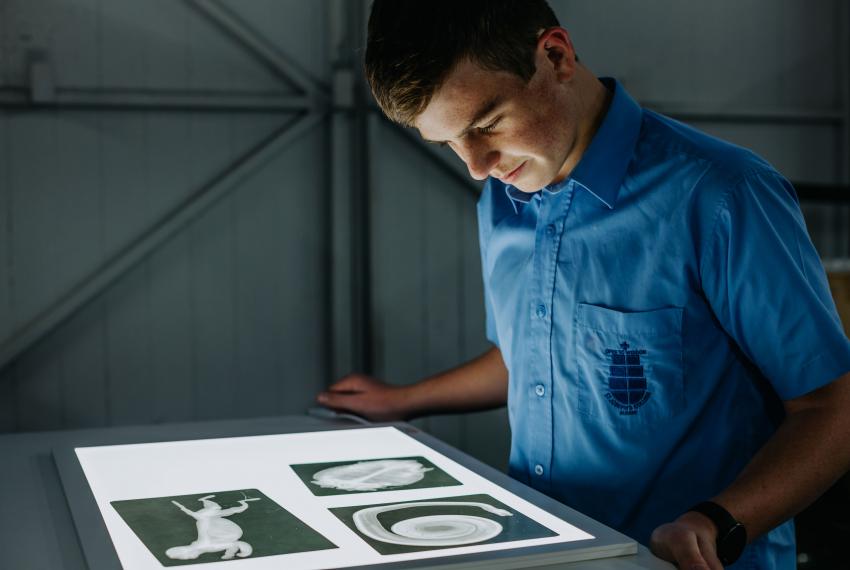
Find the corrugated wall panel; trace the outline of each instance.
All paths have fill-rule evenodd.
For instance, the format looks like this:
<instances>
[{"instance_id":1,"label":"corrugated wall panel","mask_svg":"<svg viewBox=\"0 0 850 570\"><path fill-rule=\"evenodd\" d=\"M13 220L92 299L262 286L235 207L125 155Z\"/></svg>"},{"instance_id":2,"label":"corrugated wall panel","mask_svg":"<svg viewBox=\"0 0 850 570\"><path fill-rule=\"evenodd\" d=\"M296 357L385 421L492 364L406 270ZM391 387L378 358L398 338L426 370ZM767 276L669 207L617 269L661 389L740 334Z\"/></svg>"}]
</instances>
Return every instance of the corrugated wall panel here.
<instances>
[{"instance_id":1,"label":"corrugated wall panel","mask_svg":"<svg viewBox=\"0 0 850 570\"><path fill-rule=\"evenodd\" d=\"M737 123L736 124L707 122L695 123L697 127L711 134L753 150L769 161L788 178L795 181L825 184L840 183L842 158L837 151L840 146L840 128L836 126L796 124L776 125Z\"/></svg>"},{"instance_id":2,"label":"corrugated wall panel","mask_svg":"<svg viewBox=\"0 0 850 570\"><path fill-rule=\"evenodd\" d=\"M60 341L55 337L48 337L35 345L17 362L16 379L24 378L28 381L17 383L15 395L18 419L17 427L22 430L60 429L64 423L64 388L61 377L62 371L61 360L55 357L60 347Z\"/></svg>"},{"instance_id":3,"label":"corrugated wall panel","mask_svg":"<svg viewBox=\"0 0 850 570\"><path fill-rule=\"evenodd\" d=\"M812 3L795 0L751 0L693 3L674 0L647 0L640 2L621 2L617 0L552 0L551 4L562 23L570 32L580 58L595 72L619 77L637 98L649 101L724 104L730 109L757 106L804 106L818 108L834 107L839 104L838 91L840 78L835 76L837 29L834 25L842 0L830 0Z\"/></svg>"},{"instance_id":4,"label":"corrugated wall panel","mask_svg":"<svg viewBox=\"0 0 850 570\"><path fill-rule=\"evenodd\" d=\"M369 134L373 160L370 166L371 234L374 348L375 373L389 382L396 384L407 384L426 374L425 333L424 321L427 308L423 302L425 293L421 267L423 246L427 229L423 227L421 190L417 176L411 173L411 166L422 158L392 134L376 117L371 117Z\"/></svg>"},{"instance_id":5,"label":"corrugated wall panel","mask_svg":"<svg viewBox=\"0 0 850 570\"><path fill-rule=\"evenodd\" d=\"M12 198L11 189L11 174L9 162L11 151L11 134L8 127L8 120L5 114L0 113L0 338L7 338L13 326L13 315L11 289L13 276L12 271L13 221L10 214ZM14 368L0 369L0 432L14 430L17 422L17 414L14 390ZM0 21L0 43L4 40L4 23ZM5 14L5 7L0 1L0 20ZM0 66L6 57L4 52L0 57ZM4 69L0 69L1 75Z\"/></svg>"},{"instance_id":6,"label":"corrugated wall panel","mask_svg":"<svg viewBox=\"0 0 850 570\"><path fill-rule=\"evenodd\" d=\"M252 408L266 415L274 414L278 408L275 382L281 371L277 343L281 342L279 320L279 304L281 291L281 263L286 261L277 258L276 227L280 220L282 206L277 195L286 188L285 181L269 176L273 164L244 181L240 192L234 196L235 269L238 278L235 292L236 320L236 344L238 389L232 404L238 415L247 415ZM238 141L241 132L238 124L236 137Z\"/></svg>"},{"instance_id":7,"label":"corrugated wall panel","mask_svg":"<svg viewBox=\"0 0 850 570\"><path fill-rule=\"evenodd\" d=\"M321 192L321 170L307 166L315 162L319 152L318 138L312 133L302 142L277 157L244 184L234 199L235 216L236 326L238 391L233 402L234 410L245 416L251 410L272 414L295 409L303 412L308 393L310 402L325 378L310 361L324 357L318 337L324 332L322 288L318 281L321 277L321 250L309 236L321 226L319 221L324 212L319 196ZM294 306L289 297L300 299Z\"/></svg>"},{"instance_id":8,"label":"corrugated wall panel","mask_svg":"<svg viewBox=\"0 0 850 570\"><path fill-rule=\"evenodd\" d=\"M235 234L233 196L227 196L187 229L190 239L190 260L192 287L190 306L192 311L193 347L191 355L196 376L196 418L201 419L213 419L232 415L232 403L237 393L236 379L236 333L235 329L236 317L235 294L236 281ZM233 121L212 123L196 116L190 125L196 141L191 147L190 165L206 156L213 157L222 165L233 155L233 143L228 135ZM191 170L193 187L198 187L203 182L203 173L195 167Z\"/></svg>"},{"instance_id":9,"label":"corrugated wall panel","mask_svg":"<svg viewBox=\"0 0 850 570\"><path fill-rule=\"evenodd\" d=\"M106 292L106 354L109 397L109 416L111 424L138 424L149 423L154 415L157 404L155 388L151 380L152 359L149 296L150 267L146 262L132 270ZM20 373L18 377L19 385L33 381ZM55 334L65 334L62 329Z\"/></svg>"},{"instance_id":10,"label":"corrugated wall panel","mask_svg":"<svg viewBox=\"0 0 850 570\"><path fill-rule=\"evenodd\" d=\"M57 358L61 359L61 375L64 397L64 426L85 427L102 427L110 424L110 389L107 364L106 309L105 299L98 299L85 307L66 324L63 330L63 344Z\"/></svg>"},{"instance_id":11,"label":"corrugated wall panel","mask_svg":"<svg viewBox=\"0 0 850 570\"><path fill-rule=\"evenodd\" d=\"M149 262L150 267L149 296L151 350L150 355L150 383L156 398L155 412L150 420L162 422L192 419L196 417L196 396L199 388L192 357L193 332L191 307L190 240L186 232L181 232L165 247L153 254Z\"/></svg>"},{"instance_id":12,"label":"corrugated wall panel","mask_svg":"<svg viewBox=\"0 0 850 570\"><path fill-rule=\"evenodd\" d=\"M18 430L18 424L19 410L16 393L17 389L16 377L17 371L17 364L13 364L0 371L0 433L10 432Z\"/></svg>"},{"instance_id":13,"label":"corrugated wall panel","mask_svg":"<svg viewBox=\"0 0 850 570\"><path fill-rule=\"evenodd\" d=\"M101 300L94 301L5 372L5 389L17 392L17 428L27 430L82 425L119 424L303 412L326 380L326 309L323 297L325 236L318 231L323 225L323 171L305 167L323 146L323 131L315 130L243 180L233 196L222 201L192 228L182 233L116 283ZM235 147L254 138L256 129L268 123L268 118L258 117L235 125Z\"/></svg>"},{"instance_id":14,"label":"corrugated wall panel","mask_svg":"<svg viewBox=\"0 0 850 570\"><path fill-rule=\"evenodd\" d=\"M805 218L807 227L815 246L823 260L845 259L850 258L850 218L850 206L825 203L802 203L801 208Z\"/></svg>"},{"instance_id":15,"label":"corrugated wall panel","mask_svg":"<svg viewBox=\"0 0 850 570\"><path fill-rule=\"evenodd\" d=\"M591 3L572 0L551 1L562 23L570 32L582 61L598 74L616 76L638 100L661 108L685 112L693 126L759 152L792 181L828 184L848 183L844 175L850 161L842 140L848 128L839 118L848 111L842 93L848 74L842 39L847 33L842 0L809 3L792 0L749 0L742 2L685 3L668 0L628 3L606 0ZM831 204L803 205L811 236L823 258L846 257L850 220L847 209ZM624 46L629 46L641 57L623 57ZM718 123L713 114L740 115Z\"/></svg>"},{"instance_id":16,"label":"corrugated wall panel","mask_svg":"<svg viewBox=\"0 0 850 570\"><path fill-rule=\"evenodd\" d=\"M42 236L45 225L67 233L54 242L51 256L17 254L16 278L27 287L25 297L15 302L14 325L22 325L54 300L57 294L66 289L196 187L185 184L185 176L173 176L185 170L186 149L197 140L188 140L188 115L171 112L162 115L153 111L93 113L37 111L12 115L8 127L15 139L11 185L18 194L23 183L31 196L14 196L11 215L26 230ZM120 88L157 88L216 87L226 83L231 91L287 89L267 68L185 3L161 2L160 11L128 1L77 5L67 2L13 4L10 16L19 26L13 39L4 34L4 41L11 44L8 67L25 69L28 46L43 46L47 55L61 54L60 61L53 63L57 86ZM39 186L54 187L56 175L81 188L62 195L67 204L33 188ZM90 247L78 230L93 232L102 223L101 249ZM86 40L77 43L62 21L67 16L71 22L80 21ZM219 164L199 156L209 178ZM81 215L64 218L65 206L79 207ZM103 213L104 220L88 220L88 211ZM15 240L33 246L31 235L23 234ZM40 199L57 203L55 209L41 206ZM61 248L77 246L73 256L65 255ZM278 126L280 118L273 118L267 132ZM44 278L45 267L51 267L51 279ZM76 172L61 172L66 165Z\"/></svg>"},{"instance_id":17,"label":"corrugated wall panel","mask_svg":"<svg viewBox=\"0 0 850 570\"><path fill-rule=\"evenodd\" d=\"M327 145L324 127L316 128L234 182L231 192L0 373L0 431L171 421L303 412L326 381L326 209L327 178L320 156ZM287 114L142 110L52 110L0 111L0 219L2 283L0 287L0 341L33 317L194 192L211 183L233 166L232 162L291 119ZM287 93L291 88L264 63L185 2L56 2L3 3L2 37L4 85L26 86L26 66L33 46L52 64L57 86L101 90L114 99L141 90L211 89L223 94L244 92ZM313 3L287 18L295 4L253 3L243 19L267 18L299 29L276 29L290 41L313 40L320 52L301 46L307 67L325 59L321 30L307 28L324 22L324 3ZM79 41L65 24L74 21L85 38ZM311 73L320 78L327 72L325 64Z\"/></svg>"},{"instance_id":18,"label":"corrugated wall panel","mask_svg":"<svg viewBox=\"0 0 850 570\"><path fill-rule=\"evenodd\" d=\"M276 413L286 414L301 413L315 404L315 395L325 387L330 375L330 336L329 275L327 269L327 256L330 248L328 188L329 180L324 154L327 147L327 131L323 128L312 131L287 153L269 167L266 176L276 184L279 217L276 223L271 259L278 272L277 308L281 327L274 339L278 368L272 381L278 404Z\"/></svg>"},{"instance_id":19,"label":"corrugated wall panel","mask_svg":"<svg viewBox=\"0 0 850 570\"><path fill-rule=\"evenodd\" d=\"M82 87L98 86L101 75L102 56L100 51L102 14L99 8L102 0L64 0L60 2L30 2L43 18L48 18L51 23L49 36L44 44L52 66L54 81L59 85Z\"/></svg>"},{"instance_id":20,"label":"corrugated wall panel","mask_svg":"<svg viewBox=\"0 0 850 570\"><path fill-rule=\"evenodd\" d=\"M13 314L11 293L12 289L12 254L14 221L11 216L13 196L11 192L11 170L10 165L12 140L7 116L0 112L0 339L7 338L13 328Z\"/></svg>"},{"instance_id":21,"label":"corrugated wall panel","mask_svg":"<svg viewBox=\"0 0 850 570\"><path fill-rule=\"evenodd\" d=\"M13 284L10 321L16 329L44 306L45 300L51 298L61 290L57 280L58 271L52 268L58 260L56 245L52 231L59 210L53 208L53 201L38 190L44 187L59 188L55 171L54 118L49 114L18 114L6 123L11 141L9 155L10 185L7 191L12 195L9 204L14 227L10 240L12 250ZM37 256L26 255L35 248L41 253ZM26 295L17 295L18 290L25 291Z\"/></svg>"}]
</instances>

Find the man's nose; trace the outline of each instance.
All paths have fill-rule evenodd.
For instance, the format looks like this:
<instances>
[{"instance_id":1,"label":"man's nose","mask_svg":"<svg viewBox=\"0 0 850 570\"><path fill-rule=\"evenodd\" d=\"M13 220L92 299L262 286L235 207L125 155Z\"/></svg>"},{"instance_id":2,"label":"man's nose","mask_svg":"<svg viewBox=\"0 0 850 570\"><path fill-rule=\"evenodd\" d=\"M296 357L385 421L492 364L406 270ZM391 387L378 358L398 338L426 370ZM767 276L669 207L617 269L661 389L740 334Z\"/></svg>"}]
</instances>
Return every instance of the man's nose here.
<instances>
[{"instance_id":1,"label":"man's nose","mask_svg":"<svg viewBox=\"0 0 850 570\"><path fill-rule=\"evenodd\" d=\"M493 167L497 166L499 159L499 152L486 145L471 143L467 143L460 148L458 153L467 166L471 177L477 180L482 180L486 179Z\"/></svg>"}]
</instances>

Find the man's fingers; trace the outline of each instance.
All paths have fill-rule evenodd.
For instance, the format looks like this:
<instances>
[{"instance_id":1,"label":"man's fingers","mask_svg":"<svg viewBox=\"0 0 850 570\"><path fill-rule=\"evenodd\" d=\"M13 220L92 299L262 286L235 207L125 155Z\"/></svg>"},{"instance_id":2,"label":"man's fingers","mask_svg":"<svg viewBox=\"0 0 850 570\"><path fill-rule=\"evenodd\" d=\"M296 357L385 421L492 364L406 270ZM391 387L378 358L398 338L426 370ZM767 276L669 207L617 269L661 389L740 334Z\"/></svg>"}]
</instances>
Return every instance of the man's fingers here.
<instances>
[{"instance_id":1,"label":"man's fingers","mask_svg":"<svg viewBox=\"0 0 850 570\"><path fill-rule=\"evenodd\" d=\"M665 524L654 531L651 540L651 548L654 553L661 558L675 563L681 570L714 570L706 561L701 552L696 534L688 530L678 528L673 524Z\"/></svg>"},{"instance_id":2,"label":"man's fingers","mask_svg":"<svg viewBox=\"0 0 850 570\"><path fill-rule=\"evenodd\" d=\"M353 411L351 406L352 402L356 396L355 394L335 391L328 391L318 394L317 399L319 403L328 407Z\"/></svg>"},{"instance_id":3,"label":"man's fingers","mask_svg":"<svg viewBox=\"0 0 850 570\"><path fill-rule=\"evenodd\" d=\"M699 548L703 558L706 562L711 570L725 570L716 553L716 547L711 543L699 536L697 538Z\"/></svg>"},{"instance_id":4,"label":"man's fingers","mask_svg":"<svg viewBox=\"0 0 850 570\"><path fill-rule=\"evenodd\" d=\"M678 567L683 570L712 570L704 558L701 553L696 535L689 533L685 536L681 536L679 540L673 540L669 547L675 561Z\"/></svg>"},{"instance_id":5,"label":"man's fingers","mask_svg":"<svg viewBox=\"0 0 850 570\"><path fill-rule=\"evenodd\" d=\"M332 384L328 389L328 391L335 392L354 392L362 390L364 386L362 379L356 376L347 376Z\"/></svg>"},{"instance_id":6,"label":"man's fingers","mask_svg":"<svg viewBox=\"0 0 850 570\"><path fill-rule=\"evenodd\" d=\"M400 392L394 387L389 386L379 380L366 375L353 374L340 380L324 391L318 394L316 399L319 404L335 410L353 413L374 421L392 421L404 418L403 400L399 396Z\"/></svg>"}]
</instances>

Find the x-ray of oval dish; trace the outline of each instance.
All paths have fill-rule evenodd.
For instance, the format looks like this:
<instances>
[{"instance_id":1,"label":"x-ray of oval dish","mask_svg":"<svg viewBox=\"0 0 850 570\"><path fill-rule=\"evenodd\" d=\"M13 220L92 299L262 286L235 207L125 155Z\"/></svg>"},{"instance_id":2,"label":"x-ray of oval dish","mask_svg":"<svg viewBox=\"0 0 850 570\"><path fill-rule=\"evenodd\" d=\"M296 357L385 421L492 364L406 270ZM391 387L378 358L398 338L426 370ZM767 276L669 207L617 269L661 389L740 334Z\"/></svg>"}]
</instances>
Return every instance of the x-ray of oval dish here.
<instances>
[{"instance_id":1,"label":"x-ray of oval dish","mask_svg":"<svg viewBox=\"0 0 850 570\"><path fill-rule=\"evenodd\" d=\"M324 469L314 474L312 483L325 488L332 488L349 491L372 491L389 487L406 486L416 483L424 478L425 473L433 469L427 468L415 460L387 460L366 461Z\"/></svg>"},{"instance_id":2,"label":"x-ray of oval dish","mask_svg":"<svg viewBox=\"0 0 850 570\"><path fill-rule=\"evenodd\" d=\"M409 518L395 523L388 531L378 519L379 514L401 509L432 506L451 507L477 507L500 516L513 516L510 512L485 503L467 502L431 501L429 502L407 503L366 508L354 513L353 520L358 530L370 538L383 542L408 546L458 546L486 541L500 534L503 529L502 525L488 518L451 513Z\"/></svg>"}]
</instances>

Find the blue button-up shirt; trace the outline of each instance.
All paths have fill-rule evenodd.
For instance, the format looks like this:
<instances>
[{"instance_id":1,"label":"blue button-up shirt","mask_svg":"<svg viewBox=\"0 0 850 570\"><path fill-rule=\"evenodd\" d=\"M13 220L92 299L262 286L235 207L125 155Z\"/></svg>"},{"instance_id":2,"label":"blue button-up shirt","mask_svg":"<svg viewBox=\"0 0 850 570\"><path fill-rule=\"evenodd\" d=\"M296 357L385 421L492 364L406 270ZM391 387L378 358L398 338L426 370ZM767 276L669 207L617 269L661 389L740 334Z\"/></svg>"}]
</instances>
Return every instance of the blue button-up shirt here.
<instances>
[{"instance_id":1,"label":"blue button-up shirt","mask_svg":"<svg viewBox=\"0 0 850 570\"><path fill-rule=\"evenodd\" d=\"M511 475L646 544L653 529L729 486L783 419L782 401L806 394L850 370L850 347L839 322L821 263L808 236L793 187L760 157L638 106L618 83L605 81L614 94L606 116L577 167L567 179L531 195L489 178L478 207L488 338L499 347L509 372L509 414L512 430ZM749 546L735 567L794 568L795 562L793 527L790 521Z\"/></svg>"}]
</instances>

